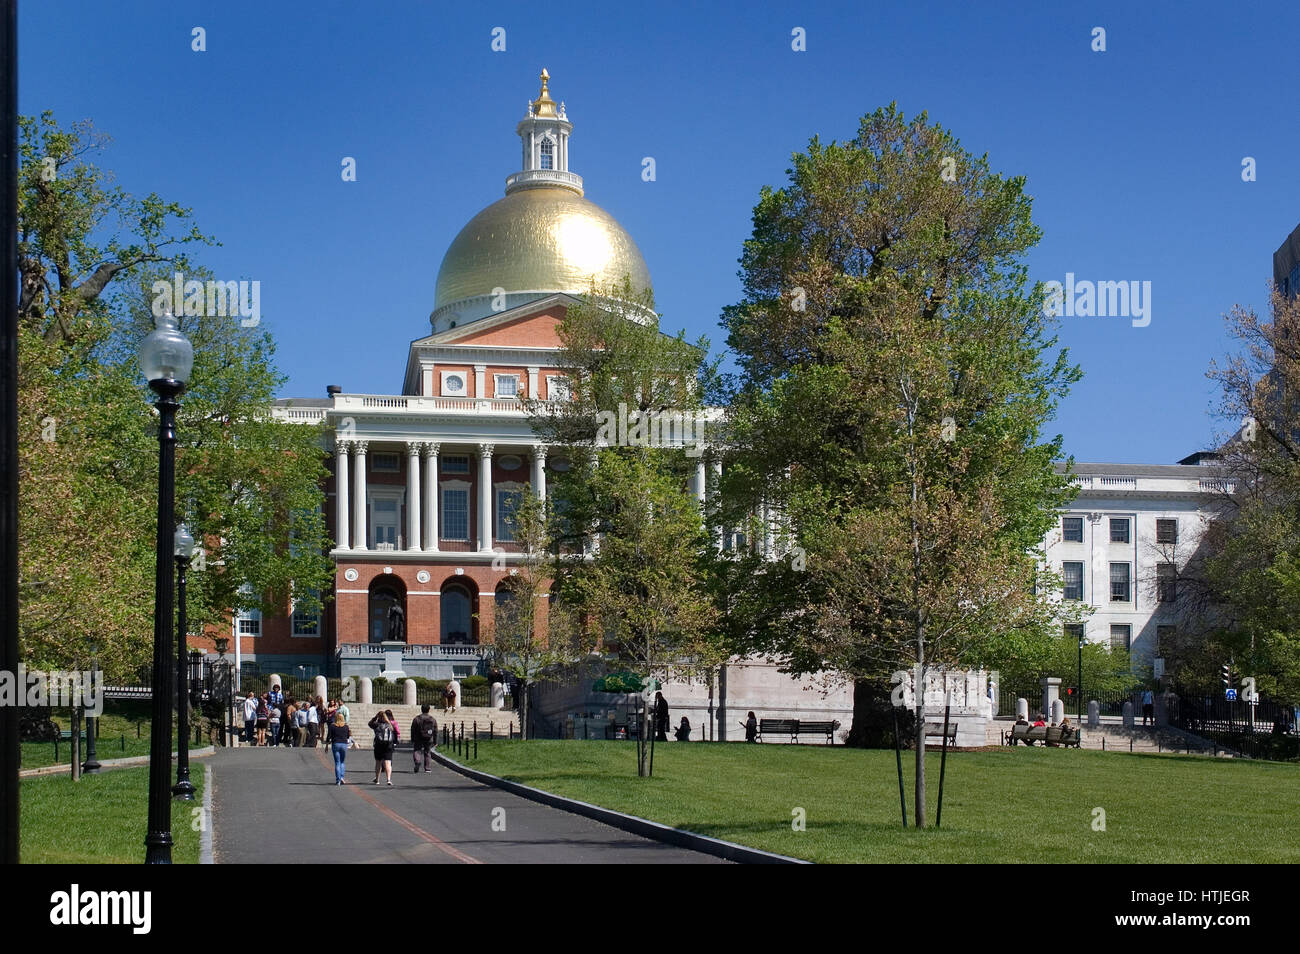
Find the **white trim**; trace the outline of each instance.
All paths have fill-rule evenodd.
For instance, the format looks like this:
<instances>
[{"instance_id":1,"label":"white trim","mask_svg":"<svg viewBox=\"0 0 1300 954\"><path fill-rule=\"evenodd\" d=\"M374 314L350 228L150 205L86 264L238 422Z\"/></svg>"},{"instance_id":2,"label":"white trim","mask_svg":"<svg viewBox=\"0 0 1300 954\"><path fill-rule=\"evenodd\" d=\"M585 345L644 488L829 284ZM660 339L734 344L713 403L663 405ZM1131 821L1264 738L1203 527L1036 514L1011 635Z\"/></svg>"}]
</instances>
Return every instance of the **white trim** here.
<instances>
[{"instance_id":1,"label":"white trim","mask_svg":"<svg viewBox=\"0 0 1300 954\"><path fill-rule=\"evenodd\" d=\"M493 396L494 399L501 399L510 398L519 399L520 385L521 374L517 373L494 373ZM515 394L501 395L500 382L502 378L510 378L514 380L515 384Z\"/></svg>"},{"instance_id":2,"label":"white trim","mask_svg":"<svg viewBox=\"0 0 1300 954\"><path fill-rule=\"evenodd\" d=\"M471 397L469 376L467 372L456 370L442 370L440 381L440 396L447 397ZM449 376L457 376L461 379L463 386L461 390L456 392L450 391L447 386L447 380Z\"/></svg>"}]
</instances>

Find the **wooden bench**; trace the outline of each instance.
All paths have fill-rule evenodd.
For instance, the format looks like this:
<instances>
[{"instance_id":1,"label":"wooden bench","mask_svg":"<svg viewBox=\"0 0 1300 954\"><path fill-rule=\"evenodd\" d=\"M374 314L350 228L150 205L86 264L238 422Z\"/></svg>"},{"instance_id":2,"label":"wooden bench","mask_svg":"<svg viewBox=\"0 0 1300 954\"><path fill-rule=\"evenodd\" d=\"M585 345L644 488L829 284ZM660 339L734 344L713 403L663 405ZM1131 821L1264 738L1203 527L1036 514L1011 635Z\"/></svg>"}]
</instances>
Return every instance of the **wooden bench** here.
<instances>
[{"instance_id":1,"label":"wooden bench","mask_svg":"<svg viewBox=\"0 0 1300 954\"><path fill-rule=\"evenodd\" d=\"M810 736L823 736L828 744L834 745L834 733L842 724L837 721L815 721L791 719L760 719L757 741L762 741L764 736L770 734L780 734L789 735L791 743L799 743L801 735Z\"/></svg>"},{"instance_id":2,"label":"wooden bench","mask_svg":"<svg viewBox=\"0 0 1300 954\"><path fill-rule=\"evenodd\" d=\"M769 719L765 718L759 720L759 731L756 739L761 742L767 734L788 734L791 742L796 742L799 732L799 721L788 719Z\"/></svg>"},{"instance_id":3,"label":"wooden bench","mask_svg":"<svg viewBox=\"0 0 1300 954\"><path fill-rule=\"evenodd\" d=\"M1007 744L1014 746L1020 741L1029 746L1035 742L1040 742L1046 745L1056 745L1068 747L1080 747L1081 733L1078 729L1072 729L1067 738L1060 727L1034 726L1019 723L1014 725L1011 733L1007 738Z\"/></svg>"},{"instance_id":4,"label":"wooden bench","mask_svg":"<svg viewBox=\"0 0 1300 954\"><path fill-rule=\"evenodd\" d=\"M924 732L927 739L932 738L943 738L945 734L945 726L941 723L926 723ZM957 730L957 723L954 721L950 721L946 730L947 741L949 745L955 745Z\"/></svg>"}]
</instances>

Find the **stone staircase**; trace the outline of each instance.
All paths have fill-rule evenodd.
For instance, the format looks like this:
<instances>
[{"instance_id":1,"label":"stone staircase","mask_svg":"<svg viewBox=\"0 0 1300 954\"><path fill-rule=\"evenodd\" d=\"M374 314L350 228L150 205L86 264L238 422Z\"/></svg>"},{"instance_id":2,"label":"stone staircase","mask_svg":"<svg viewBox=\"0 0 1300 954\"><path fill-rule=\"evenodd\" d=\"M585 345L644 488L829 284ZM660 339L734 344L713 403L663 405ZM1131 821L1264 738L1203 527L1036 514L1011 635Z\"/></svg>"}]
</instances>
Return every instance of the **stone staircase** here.
<instances>
[{"instance_id":1,"label":"stone staircase","mask_svg":"<svg viewBox=\"0 0 1300 954\"><path fill-rule=\"evenodd\" d=\"M1170 753L1213 755L1232 757L1235 753L1216 746L1208 740L1171 726L1145 727L1137 726L1129 728L1117 723L1103 722L1098 728L1084 725L1081 748L1129 753ZM1002 745L1002 734L1011 732L1015 720L996 719L986 723L986 745Z\"/></svg>"},{"instance_id":2,"label":"stone staircase","mask_svg":"<svg viewBox=\"0 0 1300 954\"><path fill-rule=\"evenodd\" d=\"M459 707L453 712L444 712L441 708L431 707L430 712L437 722L441 742L443 728L454 724L458 730L463 722L466 737L472 736L476 722L480 738L487 737L490 725L494 737L507 736L512 729L517 734L519 730L518 714L510 710L498 710L485 707ZM359 748L371 749L373 741L373 731L368 726L369 720L380 711L391 710L400 730L400 741L404 744L409 743L411 722L420 714L421 706L351 703L347 704L349 711L349 725Z\"/></svg>"}]
</instances>

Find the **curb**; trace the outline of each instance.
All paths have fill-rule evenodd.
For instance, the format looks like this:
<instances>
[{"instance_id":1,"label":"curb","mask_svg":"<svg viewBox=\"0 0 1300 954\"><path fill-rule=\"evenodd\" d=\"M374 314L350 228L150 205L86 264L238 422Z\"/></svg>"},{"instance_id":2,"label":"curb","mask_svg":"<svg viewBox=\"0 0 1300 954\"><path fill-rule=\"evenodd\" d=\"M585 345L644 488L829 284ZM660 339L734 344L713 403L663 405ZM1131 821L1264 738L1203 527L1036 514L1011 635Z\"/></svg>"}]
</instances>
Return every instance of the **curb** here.
<instances>
[{"instance_id":1,"label":"curb","mask_svg":"<svg viewBox=\"0 0 1300 954\"><path fill-rule=\"evenodd\" d=\"M213 784L212 765L209 763L204 765L203 817L205 822L201 836L199 864L214 864L213 846L214 836L214 821L212 812Z\"/></svg>"},{"instance_id":2,"label":"curb","mask_svg":"<svg viewBox=\"0 0 1300 954\"><path fill-rule=\"evenodd\" d=\"M144 766L149 764L151 756L134 756L125 758L101 760L100 764L102 769L106 770L116 768ZM60 774L71 774L71 764L61 765L45 766L23 770L19 774L21 778ZM203 748L189 751L190 758L199 758L213 755L215 751L214 745ZM177 753L172 751L171 756L172 760L177 759Z\"/></svg>"},{"instance_id":3,"label":"curb","mask_svg":"<svg viewBox=\"0 0 1300 954\"><path fill-rule=\"evenodd\" d=\"M759 864L812 864L807 861L761 850L698 834L534 788L467 767L445 756L435 748L432 755L440 764L470 779L561 810L587 817L613 827L639 836L718 857L738 863Z\"/></svg>"}]
</instances>

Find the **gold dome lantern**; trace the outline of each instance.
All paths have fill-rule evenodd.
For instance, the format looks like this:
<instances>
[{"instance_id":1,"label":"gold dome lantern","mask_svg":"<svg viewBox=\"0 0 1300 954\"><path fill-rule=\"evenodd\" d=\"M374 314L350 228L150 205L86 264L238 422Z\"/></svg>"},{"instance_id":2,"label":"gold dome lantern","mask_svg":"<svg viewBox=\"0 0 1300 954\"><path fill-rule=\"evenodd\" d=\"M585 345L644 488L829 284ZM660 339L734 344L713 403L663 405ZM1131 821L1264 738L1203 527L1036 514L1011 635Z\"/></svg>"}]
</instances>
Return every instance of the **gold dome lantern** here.
<instances>
[{"instance_id":1,"label":"gold dome lantern","mask_svg":"<svg viewBox=\"0 0 1300 954\"><path fill-rule=\"evenodd\" d=\"M651 288L649 270L633 238L607 211L583 197L580 177L568 171L568 136L571 128L562 103L557 111L548 89L549 74L543 69L541 95L529 103L528 116L517 125L523 143L524 169L507 179L507 195L478 213L456 236L443 259L436 281L435 304L431 320L436 332L454 322L461 324L500 310L500 301L492 301L497 289L505 290L507 309L556 292L583 294L593 285L617 285L627 277L635 290Z\"/></svg>"}]
</instances>

